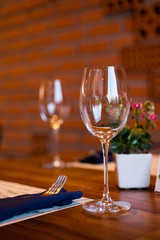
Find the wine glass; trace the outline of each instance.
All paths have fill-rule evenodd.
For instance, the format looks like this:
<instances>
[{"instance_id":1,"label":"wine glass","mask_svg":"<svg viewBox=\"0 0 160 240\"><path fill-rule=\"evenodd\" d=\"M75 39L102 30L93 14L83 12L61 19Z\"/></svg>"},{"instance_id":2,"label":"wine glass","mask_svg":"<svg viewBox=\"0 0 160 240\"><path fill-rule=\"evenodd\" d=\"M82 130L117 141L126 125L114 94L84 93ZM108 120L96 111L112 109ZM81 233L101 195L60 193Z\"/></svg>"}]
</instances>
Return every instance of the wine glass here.
<instances>
[{"instance_id":1,"label":"wine glass","mask_svg":"<svg viewBox=\"0 0 160 240\"><path fill-rule=\"evenodd\" d=\"M127 120L129 112L130 107L130 103L125 70L123 67L113 66L97 66L95 67L88 67L84 68L80 92L80 111L82 119L87 129L95 136L100 140L102 146L104 167L104 188L103 195L101 200L95 200L90 202L83 205L83 209L93 213L99 213L97 214L106 213L118 212L120 213L129 210L131 206L130 203L122 201L113 201L110 196L108 184L108 149L110 140L114 137L121 131L125 124Z\"/></svg>"},{"instance_id":2,"label":"wine glass","mask_svg":"<svg viewBox=\"0 0 160 240\"><path fill-rule=\"evenodd\" d=\"M42 120L49 123L52 130L53 138L54 136L55 153L52 162L43 164L43 167L50 168L58 167L62 168L66 165L65 164L61 159L59 153L59 130L65 119L68 115L70 109L67 96L63 90L62 87L61 80L59 79L50 79L52 80L43 81L40 86L39 93L39 97L40 115Z\"/></svg>"}]
</instances>

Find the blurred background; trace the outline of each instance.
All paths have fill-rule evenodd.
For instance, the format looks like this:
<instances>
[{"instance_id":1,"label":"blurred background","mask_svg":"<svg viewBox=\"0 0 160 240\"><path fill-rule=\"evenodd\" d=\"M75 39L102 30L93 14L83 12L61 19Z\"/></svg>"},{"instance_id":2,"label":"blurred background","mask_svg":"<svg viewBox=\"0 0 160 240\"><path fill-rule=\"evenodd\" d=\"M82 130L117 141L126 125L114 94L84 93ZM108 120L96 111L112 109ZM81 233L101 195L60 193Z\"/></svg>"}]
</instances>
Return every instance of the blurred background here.
<instances>
[{"instance_id":1,"label":"blurred background","mask_svg":"<svg viewBox=\"0 0 160 240\"><path fill-rule=\"evenodd\" d=\"M39 110L38 92L41 81L56 77L60 78L70 99L71 111L69 116L65 121L60 131L60 151L73 149L79 151L95 149L96 150L101 149L99 141L88 132L81 119L79 111L79 92L83 68L90 65L124 65L127 73L130 91L130 95L133 101L144 101L149 99L155 102L156 106L156 112L159 119L160 101L160 1L148 0L43 0L0 0L0 7L0 122L3 127L3 139L1 145L1 153L13 156L21 156L36 155L48 153L51 149L50 138L50 128L48 124L43 122L40 117ZM153 132L153 139L157 145L160 141L160 128L159 121L157 121L157 128Z\"/></svg>"}]
</instances>

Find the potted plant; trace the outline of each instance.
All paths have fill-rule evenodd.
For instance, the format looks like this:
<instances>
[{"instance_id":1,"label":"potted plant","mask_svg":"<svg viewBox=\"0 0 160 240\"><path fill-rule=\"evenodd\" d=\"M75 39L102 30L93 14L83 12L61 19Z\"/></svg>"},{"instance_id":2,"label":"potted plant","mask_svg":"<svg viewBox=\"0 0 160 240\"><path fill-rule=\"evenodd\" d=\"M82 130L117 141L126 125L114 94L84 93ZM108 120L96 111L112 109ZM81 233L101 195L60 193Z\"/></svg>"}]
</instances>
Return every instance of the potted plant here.
<instances>
[{"instance_id":1,"label":"potted plant","mask_svg":"<svg viewBox=\"0 0 160 240\"><path fill-rule=\"evenodd\" d=\"M117 170L118 184L120 188L145 188L149 187L150 181L150 173L151 167L152 155L149 151L151 147L152 141L149 131L150 128L155 128L155 122L157 118L155 114L155 107L153 102L147 100L144 104L136 102L132 104L130 112L132 118L135 122L133 126L125 126L122 130L116 137L111 140L111 150L115 155L116 162L117 166Z\"/></svg>"}]
</instances>

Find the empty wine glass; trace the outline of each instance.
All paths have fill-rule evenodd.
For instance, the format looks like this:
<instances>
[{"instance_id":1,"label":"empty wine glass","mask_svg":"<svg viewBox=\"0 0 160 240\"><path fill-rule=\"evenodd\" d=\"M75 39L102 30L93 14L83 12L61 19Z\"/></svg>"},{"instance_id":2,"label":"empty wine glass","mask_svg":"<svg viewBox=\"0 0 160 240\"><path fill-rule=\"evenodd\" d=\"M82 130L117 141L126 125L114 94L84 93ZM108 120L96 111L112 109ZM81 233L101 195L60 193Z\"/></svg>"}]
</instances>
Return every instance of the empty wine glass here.
<instances>
[{"instance_id":1,"label":"empty wine glass","mask_svg":"<svg viewBox=\"0 0 160 240\"><path fill-rule=\"evenodd\" d=\"M65 164L61 159L59 153L59 130L65 119L68 115L70 109L68 101L68 97L65 93L62 88L62 85L60 79L54 79L52 80L42 81L39 91L39 97L40 115L42 120L46 122L49 122L52 132L54 139L55 153L52 162L43 164L43 167L49 168L58 167L62 168Z\"/></svg>"},{"instance_id":2,"label":"empty wine glass","mask_svg":"<svg viewBox=\"0 0 160 240\"><path fill-rule=\"evenodd\" d=\"M83 205L83 208L88 211L94 213L98 213L123 212L130 209L131 205L127 202L121 201L116 202L111 199L109 191L108 182L108 149L110 140L114 137L121 131L125 124L127 120L129 112L130 106L129 96L127 84L125 71L123 67L109 66L89 67L84 69L81 86L80 93L80 111L82 119L87 129L95 136L100 140L102 146L104 167L104 190L103 195L101 200L92 201Z\"/></svg>"}]
</instances>

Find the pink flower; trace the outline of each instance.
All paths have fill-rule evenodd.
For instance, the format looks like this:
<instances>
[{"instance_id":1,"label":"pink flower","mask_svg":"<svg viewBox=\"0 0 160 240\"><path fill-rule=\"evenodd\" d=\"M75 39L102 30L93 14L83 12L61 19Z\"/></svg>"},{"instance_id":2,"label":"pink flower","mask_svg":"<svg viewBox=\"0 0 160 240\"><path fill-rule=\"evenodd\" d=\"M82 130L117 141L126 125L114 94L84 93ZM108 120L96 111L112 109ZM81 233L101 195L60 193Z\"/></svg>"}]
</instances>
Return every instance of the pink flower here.
<instances>
[{"instance_id":1,"label":"pink flower","mask_svg":"<svg viewBox=\"0 0 160 240\"><path fill-rule=\"evenodd\" d=\"M142 118L145 118L146 114L144 111L141 115Z\"/></svg>"},{"instance_id":2,"label":"pink flower","mask_svg":"<svg viewBox=\"0 0 160 240\"><path fill-rule=\"evenodd\" d=\"M150 116L149 114L149 120L152 121L156 121L157 117L155 114L151 114Z\"/></svg>"},{"instance_id":3,"label":"pink flower","mask_svg":"<svg viewBox=\"0 0 160 240\"><path fill-rule=\"evenodd\" d=\"M136 102L133 104L133 108L136 109L141 109L142 108L142 104L137 102Z\"/></svg>"}]
</instances>

